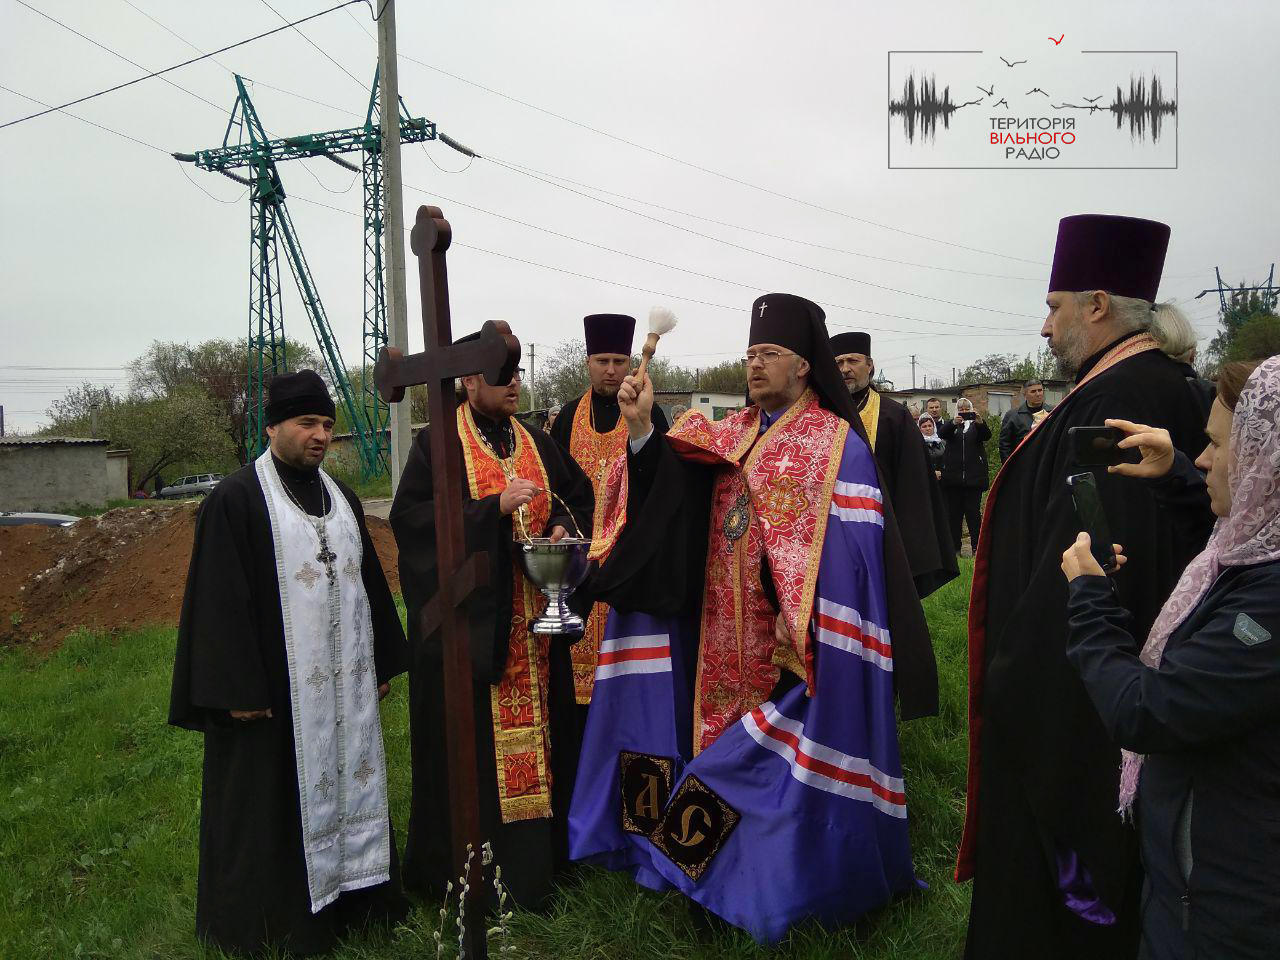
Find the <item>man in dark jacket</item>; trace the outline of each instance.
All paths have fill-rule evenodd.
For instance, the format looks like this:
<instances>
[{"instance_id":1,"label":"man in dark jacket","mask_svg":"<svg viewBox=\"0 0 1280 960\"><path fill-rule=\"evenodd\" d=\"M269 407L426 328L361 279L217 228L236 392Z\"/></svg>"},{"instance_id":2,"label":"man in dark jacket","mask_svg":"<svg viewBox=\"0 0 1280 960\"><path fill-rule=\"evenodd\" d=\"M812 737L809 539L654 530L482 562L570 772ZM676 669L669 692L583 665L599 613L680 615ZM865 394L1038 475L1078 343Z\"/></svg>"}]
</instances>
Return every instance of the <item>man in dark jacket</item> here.
<instances>
[{"instance_id":1,"label":"man in dark jacket","mask_svg":"<svg viewBox=\"0 0 1280 960\"><path fill-rule=\"evenodd\" d=\"M991 431L986 422L974 412L972 402L967 398L961 398L958 403L958 412L952 420L941 423L939 433L946 444L942 470L941 484L947 507L951 536L956 552L960 553L962 522L967 523L972 547L976 551L980 529L982 492L988 488L989 470L984 444L990 439Z\"/></svg>"},{"instance_id":2,"label":"man in dark jacket","mask_svg":"<svg viewBox=\"0 0 1280 960\"><path fill-rule=\"evenodd\" d=\"M1043 383L1040 379L1033 379L1026 382L1023 391L1023 402L1017 407L1005 413L1002 422L999 437L999 455L1002 463L1038 422L1040 422L1053 408L1044 402L1045 391Z\"/></svg>"}]
</instances>

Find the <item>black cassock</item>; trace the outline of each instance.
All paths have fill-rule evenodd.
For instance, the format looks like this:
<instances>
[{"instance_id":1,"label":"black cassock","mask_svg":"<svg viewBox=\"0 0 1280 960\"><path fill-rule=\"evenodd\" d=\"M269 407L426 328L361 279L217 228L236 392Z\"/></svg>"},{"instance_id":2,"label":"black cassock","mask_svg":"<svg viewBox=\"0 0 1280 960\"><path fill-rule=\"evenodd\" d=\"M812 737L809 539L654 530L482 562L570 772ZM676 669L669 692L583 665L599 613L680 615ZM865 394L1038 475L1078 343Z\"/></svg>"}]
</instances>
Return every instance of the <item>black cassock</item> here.
<instances>
[{"instance_id":1,"label":"black cassock","mask_svg":"<svg viewBox=\"0 0 1280 960\"><path fill-rule=\"evenodd\" d=\"M974 958L1130 958L1137 953L1136 896L1140 881L1134 836L1116 813L1120 751L1111 744L1078 675L1065 659L1067 583L1060 569L1061 555L1081 530L1065 478L1085 470L1075 463L1067 429L1117 418L1168 428L1176 447L1194 458L1205 445L1200 403L1177 364L1156 350L1124 359L1069 395L1006 463L983 522L982 540L990 539L989 557L976 567L970 617L971 746L969 824L960 869L975 868L967 956ZM1144 483L1093 470L1114 541L1123 545L1130 562L1113 578L1121 605L1133 613L1136 650L1187 563L1204 545L1188 541L1162 517ZM1074 853L1087 870L1095 892L1118 919L1110 927L1086 922L1065 907L1059 884L1059 862ZM1100 352L1081 367L1081 380L1102 356Z\"/></svg>"},{"instance_id":2,"label":"black cassock","mask_svg":"<svg viewBox=\"0 0 1280 960\"><path fill-rule=\"evenodd\" d=\"M597 395L593 389L591 393L593 425L598 433L608 433L616 427L621 415L616 396L607 398ZM570 449L570 441L574 418L582 397L578 396L564 404L550 430L550 434L566 451ZM666 417L661 408L656 403L652 409L651 416L652 424L656 432L662 434L667 432L668 428Z\"/></svg>"},{"instance_id":3,"label":"black cassock","mask_svg":"<svg viewBox=\"0 0 1280 960\"><path fill-rule=\"evenodd\" d=\"M510 640L512 573L514 562L512 517L501 515L497 494L473 501L462 476L463 516L467 551L489 554L489 584L472 595L466 607L470 633L481 832L491 845L504 882L518 905L536 909L552 894L554 874L567 863L567 818L580 744L569 647L574 638L553 637L550 647L549 710L553 817L501 823L490 701L491 685L500 681L505 668ZM438 590L433 485L428 430L424 428L415 440L389 517L398 543L401 586L407 609L412 663L410 670L410 715L413 769L413 796L404 865L405 885L429 898L443 898L447 881L454 879L447 761L442 638L438 630L425 638L420 627L423 608ZM557 443L539 429L530 431L553 489L575 515L582 531L590 531L594 499L589 481ZM475 412L477 425L494 450L509 451L509 435L496 423ZM574 530L563 507L553 498L548 530L558 524Z\"/></svg>"},{"instance_id":4,"label":"black cassock","mask_svg":"<svg viewBox=\"0 0 1280 960\"><path fill-rule=\"evenodd\" d=\"M203 503L198 514L180 624L168 722L205 733L196 923L197 935L229 952L258 953L274 947L297 955L326 952L348 931L370 921L395 921L407 914L408 903L401 892L394 837L391 843L391 881L344 894L313 916L303 848L288 667L271 524L261 487L252 463L225 478ZM380 685L408 669L408 650L397 611L365 524L361 503L349 489L339 484L360 525L363 550L362 577L370 604L377 681ZM311 515L322 516L322 492L317 472L296 470L275 460L282 482ZM228 711L268 709L273 717L248 721L232 720Z\"/></svg>"},{"instance_id":5,"label":"black cassock","mask_svg":"<svg viewBox=\"0 0 1280 960\"><path fill-rule=\"evenodd\" d=\"M874 452L887 494L892 502L913 578L919 595L922 599L958 576L958 565L948 526L946 507L938 481L930 464L919 426L907 408L891 398L881 395ZM861 410L867 399L866 390L854 395L855 406Z\"/></svg>"}]
</instances>

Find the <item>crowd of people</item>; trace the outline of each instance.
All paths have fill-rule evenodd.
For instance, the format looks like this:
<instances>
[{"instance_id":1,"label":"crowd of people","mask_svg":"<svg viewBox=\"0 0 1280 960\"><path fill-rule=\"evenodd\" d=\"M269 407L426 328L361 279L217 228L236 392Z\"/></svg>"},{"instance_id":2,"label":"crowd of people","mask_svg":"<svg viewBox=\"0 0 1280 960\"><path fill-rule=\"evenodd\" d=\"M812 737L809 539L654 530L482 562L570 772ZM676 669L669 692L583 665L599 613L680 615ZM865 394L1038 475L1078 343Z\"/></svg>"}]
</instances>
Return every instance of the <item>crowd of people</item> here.
<instances>
[{"instance_id":1,"label":"crowd of people","mask_svg":"<svg viewBox=\"0 0 1280 960\"><path fill-rule=\"evenodd\" d=\"M938 672L921 599L954 578L964 524L975 554L969 612L968 786L955 880L973 882L965 955L972 958L1270 957L1280 954L1280 372L1280 356L1223 369L1210 395L1186 365L1186 319L1156 299L1170 228L1147 219L1085 214L1060 221L1042 334L1075 385L1054 407L1034 380L999 428L1000 469L991 481L988 426L964 397L951 418L933 397L920 417L876 390L870 335L828 332L821 307L797 294L768 293L752 303L741 342L750 404L716 422L694 410L665 421L648 375L632 369L635 319L600 313L584 318L589 387L558 409L548 431L527 429L516 417L520 384L461 378L456 409L465 545L486 561L489 584L466 603L475 726L474 756L447 739L433 464L427 428L417 436L391 510L409 629L406 639L354 495L321 469L336 411L321 379L309 370L275 378L268 408L270 450L215 489L200 512L180 626L170 721L205 733L197 923L199 938L233 953L323 953L349 930L406 915L405 887L435 903L453 877L449 764L475 764L481 827L517 906L540 911L574 862L625 872L646 889L681 893L700 922L726 922L772 944L801 922L844 925L902 896L921 895L907 829L913 785L900 764L898 725L938 713ZM581 635L549 636L530 630L546 602L517 561L520 540L574 537L589 537L593 571L572 598L585 623ZM413 788L403 866L392 831L378 702L407 671ZM1120 438L1110 467L1081 464L1072 429L1108 425ZM1113 548L1099 551L1073 502L1073 488L1095 488Z\"/></svg>"}]
</instances>

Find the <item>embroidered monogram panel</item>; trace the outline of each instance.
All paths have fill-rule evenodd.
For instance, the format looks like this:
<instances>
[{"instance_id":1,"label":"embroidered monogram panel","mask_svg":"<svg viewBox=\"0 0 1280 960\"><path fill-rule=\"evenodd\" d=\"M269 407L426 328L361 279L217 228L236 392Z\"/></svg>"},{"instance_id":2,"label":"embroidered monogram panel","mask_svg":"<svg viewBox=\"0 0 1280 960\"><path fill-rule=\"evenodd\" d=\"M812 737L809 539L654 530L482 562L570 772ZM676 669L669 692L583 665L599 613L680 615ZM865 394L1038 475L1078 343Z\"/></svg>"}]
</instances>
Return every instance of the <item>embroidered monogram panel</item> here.
<instances>
[{"instance_id":1,"label":"embroidered monogram panel","mask_svg":"<svg viewBox=\"0 0 1280 960\"><path fill-rule=\"evenodd\" d=\"M658 826L669 801L674 778L674 760L666 757L620 750L619 757L621 797L621 823L623 831L648 837Z\"/></svg>"},{"instance_id":2,"label":"embroidered monogram panel","mask_svg":"<svg viewBox=\"0 0 1280 960\"><path fill-rule=\"evenodd\" d=\"M741 819L740 815L695 775L689 775L680 786L657 827L650 836L651 841L692 880L697 882L705 872Z\"/></svg>"}]
</instances>

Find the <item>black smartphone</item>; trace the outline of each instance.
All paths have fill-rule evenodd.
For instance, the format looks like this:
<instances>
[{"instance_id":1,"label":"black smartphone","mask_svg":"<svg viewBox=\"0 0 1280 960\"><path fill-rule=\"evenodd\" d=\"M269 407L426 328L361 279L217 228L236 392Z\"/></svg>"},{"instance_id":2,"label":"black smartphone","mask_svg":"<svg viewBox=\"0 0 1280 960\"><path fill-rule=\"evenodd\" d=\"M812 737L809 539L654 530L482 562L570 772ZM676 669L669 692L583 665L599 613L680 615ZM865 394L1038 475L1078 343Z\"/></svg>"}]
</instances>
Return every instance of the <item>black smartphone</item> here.
<instances>
[{"instance_id":1,"label":"black smartphone","mask_svg":"<svg viewBox=\"0 0 1280 960\"><path fill-rule=\"evenodd\" d=\"M1089 534L1091 541L1091 553L1105 572L1110 573L1115 571L1117 563L1113 548L1112 539L1104 510L1102 506L1094 475L1090 472L1069 476L1066 480L1071 492L1076 512L1082 529Z\"/></svg>"},{"instance_id":2,"label":"black smartphone","mask_svg":"<svg viewBox=\"0 0 1280 960\"><path fill-rule=\"evenodd\" d=\"M1123 432L1116 428L1103 426L1082 426L1069 428L1068 435L1071 442L1076 463L1081 467L1109 466L1128 461L1127 451L1116 446L1124 436Z\"/></svg>"}]
</instances>

